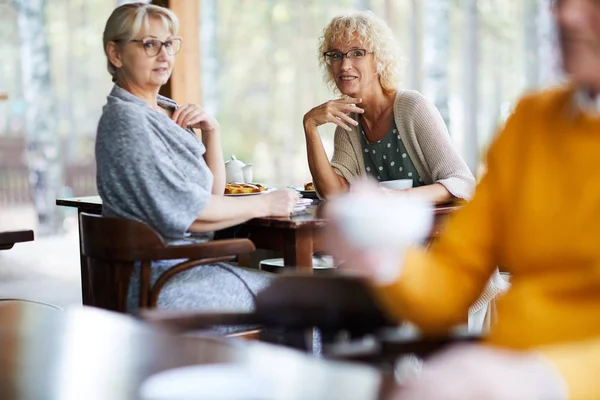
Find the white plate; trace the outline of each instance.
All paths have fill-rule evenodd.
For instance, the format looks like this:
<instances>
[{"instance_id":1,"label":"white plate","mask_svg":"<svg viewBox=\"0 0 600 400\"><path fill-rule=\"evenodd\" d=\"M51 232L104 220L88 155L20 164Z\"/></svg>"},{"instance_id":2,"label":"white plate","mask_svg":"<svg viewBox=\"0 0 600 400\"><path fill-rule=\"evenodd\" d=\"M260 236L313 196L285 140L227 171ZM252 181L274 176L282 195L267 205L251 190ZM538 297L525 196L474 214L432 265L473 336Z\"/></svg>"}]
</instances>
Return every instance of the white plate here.
<instances>
[{"instance_id":1,"label":"white plate","mask_svg":"<svg viewBox=\"0 0 600 400\"><path fill-rule=\"evenodd\" d=\"M224 194L224 196L236 197L241 196L246 196L259 195L264 193L267 191L262 191L264 192L248 193L230 194Z\"/></svg>"},{"instance_id":2,"label":"white plate","mask_svg":"<svg viewBox=\"0 0 600 400\"><path fill-rule=\"evenodd\" d=\"M328 269L335 268L333 257L329 256L330 255L326 255L321 258L317 257L313 257L313 269ZM279 267L284 267L284 262L283 258L275 258L271 259L260 260L260 264L264 264Z\"/></svg>"},{"instance_id":3,"label":"white plate","mask_svg":"<svg viewBox=\"0 0 600 400\"><path fill-rule=\"evenodd\" d=\"M151 376L143 382L140 388L140 397L145 400L270 400L275 398L272 383L249 368L239 365L227 364L197 365L172 369L160 372Z\"/></svg>"},{"instance_id":4,"label":"white plate","mask_svg":"<svg viewBox=\"0 0 600 400\"><path fill-rule=\"evenodd\" d=\"M313 203L313 199L301 198L300 198L297 203L297 205L309 205Z\"/></svg>"},{"instance_id":5,"label":"white plate","mask_svg":"<svg viewBox=\"0 0 600 400\"><path fill-rule=\"evenodd\" d=\"M299 213L305 210L306 208L306 206L302 205L298 205L294 207L293 213Z\"/></svg>"},{"instance_id":6,"label":"white plate","mask_svg":"<svg viewBox=\"0 0 600 400\"><path fill-rule=\"evenodd\" d=\"M269 188L261 192L249 193L230 194L224 194L224 196L236 197L241 196L246 196L259 195L269 193L275 190L276 189Z\"/></svg>"}]
</instances>

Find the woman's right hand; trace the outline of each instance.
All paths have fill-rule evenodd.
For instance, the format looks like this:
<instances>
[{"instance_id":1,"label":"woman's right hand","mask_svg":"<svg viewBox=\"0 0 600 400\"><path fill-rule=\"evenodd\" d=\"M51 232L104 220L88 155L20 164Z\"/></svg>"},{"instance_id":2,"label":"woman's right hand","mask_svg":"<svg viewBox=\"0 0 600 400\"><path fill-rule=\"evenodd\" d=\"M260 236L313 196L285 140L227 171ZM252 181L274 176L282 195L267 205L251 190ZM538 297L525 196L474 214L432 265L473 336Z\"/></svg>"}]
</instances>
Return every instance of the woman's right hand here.
<instances>
[{"instance_id":1,"label":"woman's right hand","mask_svg":"<svg viewBox=\"0 0 600 400\"><path fill-rule=\"evenodd\" d=\"M288 189L278 190L271 193L264 194L259 197L266 203L266 216L283 217L289 217L298 201L299 197L297 192Z\"/></svg>"},{"instance_id":2,"label":"woman's right hand","mask_svg":"<svg viewBox=\"0 0 600 400\"><path fill-rule=\"evenodd\" d=\"M357 106L363 100L358 98L342 98L335 100L331 100L312 109L305 115L303 121L305 128L310 127L314 127L314 128L327 123L334 123L339 126L348 131L351 130L350 125L357 126L358 122L351 118L348 114L351 113L364 113L363 109Z\"/></svg>"}]
</instances>

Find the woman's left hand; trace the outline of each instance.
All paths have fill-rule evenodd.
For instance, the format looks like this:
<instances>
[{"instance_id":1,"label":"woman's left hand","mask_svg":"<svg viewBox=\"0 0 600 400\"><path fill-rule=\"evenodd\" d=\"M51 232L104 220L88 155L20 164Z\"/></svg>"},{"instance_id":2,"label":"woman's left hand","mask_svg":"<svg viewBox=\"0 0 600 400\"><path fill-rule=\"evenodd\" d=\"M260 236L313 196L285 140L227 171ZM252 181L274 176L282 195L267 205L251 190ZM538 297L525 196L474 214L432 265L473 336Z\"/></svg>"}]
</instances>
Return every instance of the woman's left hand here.
<instances>
[{"instance_id":1,"label":"woman's left hand","mask_svg":"<svg viewBox=\"0 0 600 400\"><path fill-rule=\"evenodd\" d=\"M518 352L482 345L456 345L426 361L419 376L405 383L392 398L396 400L452 400L456 399L467 400L478 400L482 399L495 400L513 399L526 400L567 399L566 387L557 370L539 355L529 352Z\"/></svg>"},{"instance_id":2,"label":"woman's left hand","mask_svg":"<svg viewBox=\"0 0 600 400\"><path fill-rule=\"evenodd\" d=\"M209 132L219 130L219 124L216 119L207 113L199 106L192 104L185 104L177 109L172 115L171 119L178 125L185 129L190 128L200 129L204 132Z\"/></svg>"}]
</instances>

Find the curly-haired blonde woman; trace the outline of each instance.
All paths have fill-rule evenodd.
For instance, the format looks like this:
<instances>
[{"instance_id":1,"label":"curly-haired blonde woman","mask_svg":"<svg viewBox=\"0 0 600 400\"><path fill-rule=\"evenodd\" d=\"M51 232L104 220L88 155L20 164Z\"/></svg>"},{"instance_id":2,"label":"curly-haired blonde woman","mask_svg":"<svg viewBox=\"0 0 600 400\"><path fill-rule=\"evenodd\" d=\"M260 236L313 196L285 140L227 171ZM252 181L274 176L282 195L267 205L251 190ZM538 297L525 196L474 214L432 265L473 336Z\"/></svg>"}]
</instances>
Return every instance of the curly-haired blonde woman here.
<instances>
[{"instance_id":1,"label":"curly-haired blonde woman","mask_svg":"<svg viewBox=\"0 0 600 400\"><path fill-rule=\"evenodd\" d=\"M347 191L353 180L368 174L381 182L398 179L412 179L414 187L408 190L425 197L436 204L449 202L455 198L469 199L475 187L475 179L452 145L443 119L433 104L416 91L398 89L398 78L400 55L399 47L389 27L371 12L361 12L350 15L335 17L325 29L320 42L320 60L328 84L343 96L312 108L303 118L309 165L316 189L323 198L330 198ZM319 136L318 126L334 122L338 127L335 133L333 158L330 163Z\"/></svg>"}]
</instances>

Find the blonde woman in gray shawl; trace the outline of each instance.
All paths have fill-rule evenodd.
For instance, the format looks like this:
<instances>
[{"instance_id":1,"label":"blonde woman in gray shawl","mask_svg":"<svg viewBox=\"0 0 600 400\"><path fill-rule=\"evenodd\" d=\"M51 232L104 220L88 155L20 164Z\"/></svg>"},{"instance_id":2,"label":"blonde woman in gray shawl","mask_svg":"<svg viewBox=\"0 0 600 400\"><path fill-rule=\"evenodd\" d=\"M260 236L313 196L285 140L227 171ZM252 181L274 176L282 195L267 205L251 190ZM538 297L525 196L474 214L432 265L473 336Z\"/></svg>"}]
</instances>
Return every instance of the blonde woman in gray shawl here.
<instances>
[{"instance_id":1,"label":"blonde woman in gray shawl","mask_svg":"<svg viewBox=\"0 0 600 400\"><path fill-rule=\"evenodd\" d=\"M149 224L169 241L209 240L212 231L232 226L255 217L268 216L289 216L297 200L297 194L287 190L241 198L224 197L225 176L219 127L218 122L196 105L188 104L179 106L169 99L159 95L159 89L170 77L181 40L177 35L178 19L169 9L152 5L138 3L124 5L115 9L106 24L103 39L109 72L115 84L109 95L99 123L96 142L97 186L103 202L103 215L133 219ZM175 276L166 284L158 300L158 307L230 310L247 310L252 308L254 294L270 282L270 275L237 267L225 262L213 265L200 266ZM128 297L128 310L134 311L139 283L139 269L132 276ZM156 279L171 264L155 263L152 267L152 280Z\"/></svg>"},{"instance_id":2,"label":"blonde woman in gray shawl","mask_svg":"<svg viewBox=\"0 0 600 400\"><path fill-rule=\"evenodd\" d=\"M328 84L343 96L313 108L303 117L309 165L316 189L323 198L330 198L347 191L352 182L362 176L369 175L381 182L399 179L411 179L414 185L408 191L421 195L437 204L449 202L456 198L469 199L475 187L475 179L452 145L444 122L435 106L417 91L398 89L399 47L389 27L371 12L361 12L350 15L335 17L325 29L319 48L320 60ZM327 123L337 124L334 140L334 153L330 163L320 138L318 127Z\"/></svg>"}]
</instances>

